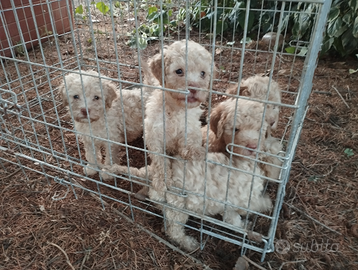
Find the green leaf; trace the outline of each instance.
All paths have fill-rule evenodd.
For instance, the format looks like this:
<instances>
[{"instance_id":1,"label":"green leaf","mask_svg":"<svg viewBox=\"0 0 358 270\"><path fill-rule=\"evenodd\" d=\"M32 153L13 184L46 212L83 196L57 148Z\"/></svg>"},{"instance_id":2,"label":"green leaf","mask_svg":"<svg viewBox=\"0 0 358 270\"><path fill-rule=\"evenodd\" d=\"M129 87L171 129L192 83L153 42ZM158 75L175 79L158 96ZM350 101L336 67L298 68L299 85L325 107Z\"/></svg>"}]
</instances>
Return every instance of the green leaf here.
<instances>
[{"instance_id":1,"label":"green leaf","mask_svg":"<svg viewBox=\"0 0 358 270\"><path fill-rule=\"evenodd\" d=\"M349 12L345 14L342 18L343 22L344 22L349 25L350 24L352 23L352 16L353 16L352 12Z\"/></svg>"},{"instance_id":2,"label":"green leaf","mask_svg":"<svg viewBox=\"0 0 358 270\"><path fill-rule=\"evenodd\" d=\"M327 30L327 34L331 37L337 37L343 34L343 33L346 29L342 32L343 21L342 20L339 16L338 18L332 21L328 24Z\"/></svg>"},{"instance_id":3,"label":"green leaf","mask_svg":"<svg viewBox=\"0 0 358 270\"><path fill-rule=\"evenodd\" d=\"M358 15L355 19L353 26L353 31L352 33L355 38L358 38Z\"/></svg>"},{"instance_id":4,"label":"green leaf","mask_svg":"<svg viewBox=\"0 0 358 270\"><path fill-rule=\"evenodd\" d=\"M131 40L128 41L127 44L129 46L132 48L138 48L142 50L146 48L147 46L147 39L145 34L143 35L138 36L138 39L136 36L132 36Z\"/></svg>"},{"instance_id":5,"label":"green leaf","mask_svg":"<svg viewBox=\"0 0 358 270\"><path fill-rule=\"evenodd\" d=\"M318 179L320 179L316 176L310 176L308 179L309 182L317 182Z\"/></svg>"},{"instance_id":6,"label":"green leaf","mask_svg":"<svg viewBox=\"0 0 358 270\"><path fill-rule=\"evenodd\" d=\"M75 14L83 14L83 7L84 6L80 5L75 9Z\"/></svg>"},{"instance_id":7,"label":"green leaf","mask_svg":"<svg viewBox=\"0 0 358 270\"><path fill-rule=\"evenodd\" d=\"M332 45L334 41L334 38L329 38L331 37L326 36L323 42L321 49L321 55L323 55L327 52L328 52Z\"/></svg>"},{"instance_id":8,"label":"green leaf","mask_svg":"<svg viewBox=\"0 0 358 270\"><path fill-rule=\"evenodd\" d=\"M306 55L308 51L308 48L307 47L303 47L298 54L298 56L302 56L302 57Z\"/></svg>"},{"instance_id":9,"label":"green leaf","mask_svg":"<svg viewBox=\"0 0 358 270\"><path fill-rule=\"evenodd\" d=\"M111 9L103 2L98 2L96 5L97 9L104 15Z\"/></svg>"},{"instance_id":10,"label":"green leaf","mask_svg":"<svg viewBox=\"0 0 358 270\"><path fill-rule=\"evenodd\" d=\"M351 69L349 69L349 74L353 74L358 72L358 68L357 70Z\"/></svg>"},{"instance_id":11,"label":"green leaf","mask_svg":"<svg viewBox=\"0 0 358 270\"><path fill-rule=\"evenodd\" d=\"M353 37L352 29L348 29L341 37L338 37L341 39L343 47L345 51L345 55L348 55L352 53L357 50L358 46L358 39Z\"/></svg>"},{"instance_id":12,"label":"green leaf","mask_svg":"<svg viewBox=\"0 0 358 270\"><path fill-rule=\"evenodd\" d=\"M337 52L339 52L341 56L345 56L346 55L346 51L343 46L342 43L342 41L340 37L336 38L334 38L333 46Z\"/></svg>"},{"instance_id":13,"label":"green leaf","mask_svg":"<svg viewBox=\"0 0 358 270\"><path fill-rule=\"evenodd\" d=\"M248 44L252 42L252 40L249 36L248 38L247 36L246 41L245 43ZM245 40L241 39L240 44L243 44L243 41Z\"/></svg>"},{"instance_id":14,"label":"green leaf","mask_svg":"<svg viewBox=\"0 0 358 270\"><path fill-rule=\"evenodd\" d=\"M347 147L344 151L345 154L349 157L353 156L354 154L353 149L348 148Z\"/></svg>"},{"instance_id":15,"label":"green leaf","mask_svg":"<svg viewBox=\"0 0 358 270\"><path fill-rule=\"evenodd\" d=\"M296 49L295 47L288 47L284 49L286 50L285 51L288 53L294 54Z\"/></svg>"},{"instance_id":16,"label":"green leaf","mask_svg":"<svg viewBox=\"0 0 358 270\"><path fill-rule=\"evenodd\" d=\"M331 8L329 13L328 16L328 22L330 22L337 19L335 18L339 18L338 17L340 13L340 12L339 8L335 7L334 7L332 8Z\"/></svg>"},{"instance_id":17,"label":"green leaf","mask_svg":"<svg viewBox=\"0 0 358 270\"><path fill-rule=\"evenodd\" d=\"M235 43L235 41L231 41L233 42L227 42L228 47L229 46L233 46Z\"/></svg>"},{"instance_id":18,"label":"green leaf","mask_svg":"<svg viewBox=\"0 0 358 270\"><path fill-rule=\"evenodd\" d=\"M355 12L358 10L358 4L357 0L350 0L349 3L350 8Z\"/></svg>"},{"instance_id":19,"label":"green leaf","mask_svg":"<svg viewBox=\"0 0 358 270\"><path fill-rule=\"evenodd\" d=\"M158 10L158 8L154 6L151 6L150 8L149 6L147 18L149 19L150 15L153 14L153 16L156 15L152 13L155 12L159 11Z\"/></svg>"}]
</instances>

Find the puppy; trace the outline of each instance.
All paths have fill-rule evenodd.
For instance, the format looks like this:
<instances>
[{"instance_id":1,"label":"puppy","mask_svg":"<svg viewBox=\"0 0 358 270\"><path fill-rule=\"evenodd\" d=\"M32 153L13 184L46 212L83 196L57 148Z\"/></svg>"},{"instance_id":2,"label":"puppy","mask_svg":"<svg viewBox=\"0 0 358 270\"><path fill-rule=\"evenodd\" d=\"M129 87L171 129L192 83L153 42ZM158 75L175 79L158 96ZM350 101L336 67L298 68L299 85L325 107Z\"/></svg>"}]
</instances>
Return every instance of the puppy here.
<instances>
[{"instance_id":1,"label":"puppy","mask_svg":"<svg viewBox=\"0 0 358 270\"><path fill-rule=\"evenodd\" d=\"M249 125L247 130L241 129L234 132L229 128L232 124L233 119L235 115L235 108L240 111L255 113L259 114L262 103L240 99L236 103L236 99L229 99L218 104L212 111L210 115L210 127L208 140L206 143L207 135L207 127L202 128L203 141L205 146L207 142L209 152L218 152L227 153L227 147L230 151L233 137L236 145L242 146L242 148L238 149L238 153L245 156L256 157L256 152L252 150L258 150L263 151L258 155L258 159L263 162L259 164L264 172L264 176L274 179L278 179L282 162L276 157L271 155L278 155L282 150L282 145L278 139L269 136L269 124L264 120L265 124L268 128L261 130L262 137L259 144L257 133L260 133L260 129L253 133L252 129Z\"/></svg>"},{"instance_id":2,"label":"puppy","mask_svg":"<svg viewBox=\"0 0 358 270\"><path fill-rule=\"evenodd\" d=\"M81 74L72 73L65 76L65 81L61 84L60 89L62 96L63 104L69 107L69 110L73 117L76 131L82 133L80 136L84 144L85 156L89 164L84 168L84 172L91 176L97 172L96 168L102 164L101 147L105 148L105 164L110 165L110 155L113 163L119 163L120 159L119 154L122 147L114 143L109 143L98 138L108 139L115 142L124 143L126 134L127 142L131 142L141 135L143 131L142 118L142 96L145 100L149 93L144 92L143 96L140 89L122 90L122 99L120 99L120 93L109 79L105 77L100 78L98 73L94 71L82 71ZM123 115L126 120L123 122Z\"/></svg>"},{"instance_id":3,"label":"puppy","mask_svg":"<svg viewBox=\"0 0 358 270\"><path fill-rule=\"evenodd\" d=\"M228 153L207 153L207 159L216 162L206 164L205 159L188 161L184 171L184 162L179 155L175 156L177 159L171 161L172 178L167 185L169 192L165 192L165 198L168 204L176 208L186 209L200 214L211 215L221 214L225 222L240 227L244 225L240 215L246 215L248 210L263 212L269 210L272 206L271 198L262 194L264 181L261 177L264 173L259 166L255 166L255 161L243 158L243 156L254 157L256 150L260 151L264 146L264 136L268 125L266 121L262 122L264 108L262 104L254 101L240 100L236 111L235 106L236 100L231 99L219 104L227 109L211 123L216 126L214 135L219 138L223 138L227 143L231 143L232 134L235 134L234 145L241 145L247 148L232 146L233 155L231 162ZM167 233L169 238L188 251L194 251L198 246L198 242L193 238L185 234L183 225L188 219L189 215L165 206L163 210L167 219ZM140 177L146 177L150 179L155 175L152 165L145 168L130 168L130 174ZM116 172L127 172L127 167L115 165ZM179 194L183 191L186 195ZM205 201L205 212L203 212ZM224 168L221 164L226 165Z\"/></svg>"},{"instance_id":4,"label":"puppy","mask_svg":"<svg viewBox=\"0 0 358 270\"><path fill-rule=\"evenodd\" d=\"M270 84L270 77L263 77L256 75L242 81L239 88L237 84L227 89L226 93L236 95L239 89L239 94L242 96L246 96L251 97L256 99L265 100L271 101L277 103L281 103L281 90L277 82L272 79ZM266 104L266 110L265 117L270 126L268 127L274 130L277 128L279 117L279 106L271 104Z\"/></svg>"},{"instance_id":5,"label":"puppy","mask_svg":"<svg viewBox=\"0 0 358 270\"><path fill-rule=\"evenodd\" d=\"M205 150L202 145L201 125L199 119L202 111L199 107L200 103L205 101L208 95L209 84L215 70L212 70L212 56L204 47L193 41L182 40L175 42L169 46L165 47L161 53L154 56L149 62L149 66L153 74L162 86L176 91L164 91L160 89L155 90L150 97L146 105L145 131L145 140L147 147L150 152L152 174L153 176L152 187L149 193L150 198L160 201L164 200L164 192L166 189L165 179L171 179L171 160L167 156L179 155L181 158L189 160L202 160L205 156Z\"/></svg>"},{"instance_id":6,"label":"puppy","mask_svg":"<svg viewBox=\"0 0 358 270\"><path fill-rule=\"evenodd\" d=\"M217 128L213 130L218 138L223 137L226 142L231 142L232 135L235 134L234 141L235 145L242 145L247 148L232 146L233 153L231 162L228 155L223 153L207 153L207 159L215 162L206 164L206 160L196 160L188 161L184 170L184 162L179 159L172 161L172 180L165 197L168 204L174 207L164 207L165 216L167 220L167 233L170 239L177 243L186 250L191 251L198 247L198 242L193 238L185 234L183 225L190 215L173 209L180 208L189 210L199 214L211 215L222 214L223 221L242 228L243 224L240 215L245 215L248 210L261 212L269 210L272 206L270 198L262 194L264 181L260 176L264 173L259 166L255 166L255 161L244 158L240 155L253 157L256 150L262 150L264 138L259 138L265 135L268 124L262 121L264 106L257 102L240 100L235 112L235 106L236 100L231 99L223 102L227 109L217 122ZM184 190L185 196L180 194Z\"/></svg>"}]
</instances>

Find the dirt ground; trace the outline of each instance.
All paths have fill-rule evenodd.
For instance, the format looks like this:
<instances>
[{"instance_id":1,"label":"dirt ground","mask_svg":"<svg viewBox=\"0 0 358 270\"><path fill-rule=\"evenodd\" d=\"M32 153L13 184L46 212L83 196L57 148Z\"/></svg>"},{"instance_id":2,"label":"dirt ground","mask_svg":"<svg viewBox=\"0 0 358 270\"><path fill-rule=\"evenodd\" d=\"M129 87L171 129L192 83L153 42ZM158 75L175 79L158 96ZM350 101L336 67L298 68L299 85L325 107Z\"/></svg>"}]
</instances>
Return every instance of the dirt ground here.
<instances>
[{"instance_id":1,"label":"dirt ground","mask_svg":"<svg viewBox=\"0 0 358 270\"><path fill-rule=\"evenodd\" d=\"M40 174L30 170L35 165L25 159L15 158L11 153L1 152L0 157L0 240L1 246L0 269L224 269L233 269L241 253L241 247L210 237L204 249L187 255L156 236L166 239L162 226L162 219L155 215L139 214L135 216L136 223L130 222L131 205L123 205L117 201L104 198L101 202L96 195L87 190L99 190L95 183L80 178L74 179L86 188L66 191L62 185L52 181L57 174L56 170L44 169L45 173ZM349 74L348 69L358 69L358 61L354 59L337 59L328 57L320 59L314 75L312 93L308 101L309 106L301 136L293 162L275 238L277 244L275 252L267 254L264 262L260 262L261 254L247 250L245 260L251 269L358 269L358 159L358 73ZM302 59L298 59L292 64L291 57L286 57L274 72L274 76L279 72L278 82L282 85L290 85L284 88L283 99L284 104L292 104L298 85L303 63ZM219 68L230 72L221 72L213 88L220 92L227 87L227 82L237 80L239 72L240 53L222 50L215 53ZM98 58L104 61L101 65L106 76L118 77L118 72L105 60L114 61L114 50L108 48L108 44L113 38L104 34L113 31L104 23L97 26ZM49 65L58 63L58 57L68 61L78 53L72 44L70 34L59 38L60 56L51 40L42 45ZM133 67L136 62L136 51L128 47L119 39L117 46L119 57L117 61L124 64L121 77L129 82L139 82L138 70ZM265 54L248 52L245 56L245 68L248 72L242 71L243 76L267 73ZM44 100L40 112L34 104L33 115L44 114L46 121L53 120L57 117L43 112L57 106L62 127L71 129L70 118L61 104L51 100L47 104ZM41 82L37 93L30 91L24 95L19 95L19 103L23 104L36 98L38 94L46 96L50 87L57 88L60 82L59 72L53 71L50 82ZM82 40L84 61L89 66L94 66L93 55L93 41L90 42L84 26L77 26L85 30L78 36ZM66 151L59 145L59 152L65 151L75 158L81 158L76 142L72 140L70 132L64 132L64 141L69 144ZM129 150L131 165L139 167L145 164L142 152ZM283 107L279 127L275 135L282 136L291 112ZM4 61L5 72L15 78L18 72L13 61ZM144 52L144 58L158 52L158 44L154 41ZM39 47L28 53L33 61L42 61ZM48 131L52 142L62 141L55 127ZM68 169L81 174L81 166L72 166L70 162L61 164L62 168ZM136 201L133 205L144 208L159 215L159 211ZM0 146L12 149L15 145L0 138ZM20 73L29 75L29 65L20 66ZM133 145L143 149L143 139L138 139ZM106 194L113 197L119 196L117 191L113 189ZM28 127L24 123L24 129L43 130L43 127ZM50 142L43 140L40 145L50 148ZM33 71L44 74L40 67L34 66ZM213 97L214 103L221 101L220 94ZM21 93L14 79L13 88ZM65 69L75 68L71 61ZM29 169L22 171L19 162ZM59 101L59 95L55 93L54 100ZM18 55L17 59L26 60L24 56ZM122 187L119 179L117 184Z\"/></svg>"}]
</instances>

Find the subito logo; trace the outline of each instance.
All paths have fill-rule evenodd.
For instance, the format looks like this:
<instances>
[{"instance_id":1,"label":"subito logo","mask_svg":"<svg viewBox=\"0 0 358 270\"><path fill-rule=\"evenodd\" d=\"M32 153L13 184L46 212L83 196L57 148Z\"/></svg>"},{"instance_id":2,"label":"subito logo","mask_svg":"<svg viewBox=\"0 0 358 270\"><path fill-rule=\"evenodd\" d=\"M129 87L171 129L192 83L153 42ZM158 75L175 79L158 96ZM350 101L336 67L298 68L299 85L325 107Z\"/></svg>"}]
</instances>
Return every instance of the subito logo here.
<instances>
[{"instance_id":1,"label":"subito logo","mask_svg":"<svg viewBox=\"0 0 358 270\"><path fill-rule=\"evenodd\" d=\"M290 249L290 245L288 241L286 240L279 240L275 242L275 248L277 253L282 254L286 254L288 253Z\"/></svg>"}]
</instances>

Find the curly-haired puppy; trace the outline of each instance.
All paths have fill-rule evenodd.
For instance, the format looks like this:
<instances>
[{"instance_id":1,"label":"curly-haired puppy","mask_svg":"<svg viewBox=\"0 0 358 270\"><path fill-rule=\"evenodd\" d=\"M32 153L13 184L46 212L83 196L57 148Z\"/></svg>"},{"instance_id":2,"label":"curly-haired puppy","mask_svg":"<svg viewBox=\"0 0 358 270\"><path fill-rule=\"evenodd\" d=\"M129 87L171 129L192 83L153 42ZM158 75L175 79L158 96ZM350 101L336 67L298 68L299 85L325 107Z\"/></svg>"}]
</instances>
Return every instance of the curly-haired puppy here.
<instances>
[{"instance_id":1,"label":"curly-haired puppy","mask_svg":"<svg viewBox=\"0 0 358 270\"><path fill-rule=\"evenodd\" d=\"M143 131L142 120L142 92L140 89L122 90L122 99L120 99L120 91L116 90L116 86L106 77L100 77L98 73L94 71L81 71L82 75L75 73L71 73L65 76L65 79L60 88L64 105L69 107L69 110L73 117L76 131L80 132L84 146L86 159L90 164L85 167L84 171L89 176L93 175L98 171L94 170L102 163L101 147L105 148L105 164L109 166L111 155L113 163L119 163L119 153L121 148L118 144L106 142L106 139L117 142L124 143L126 134L127 142L131 142L141 135ZM123 124L123 117L122 108L124 113L125 121ZM146 99L147 93L144 93L143 97ZM103 140L92 137L97 137L105 139Z\"/></svg>"},{"instance_id":2,"label":"curly-haired puppy","mask_svg":"<svg viewBox=\"0 0 358 270\"><path fill-rule=\"evenodd\" d=\"M267 127L266 120L262 124L263 110L263 105L257 102L240 100L237 110L233 109L235 100L228 100L226 113L218 122L215 131L217 137L223 137L231 143L232 134L236 134L234 140L235 145L245 145L248 149L234 146L231 162L228 154L220 153L207 153L207 159L216 163L207 162L203 160L188 161L185 168L182 160L172 160L172 177L171 184L168 188L170 192L166 192L166 202L175 208L165 207L164 212L167 219L167 234L173 240L188 251L192 251L198 247L198 242L192 237L186 235L182 224L185 224L190 215L173 209L178 208L183 208L199 214L212 215L221 214L225 222L241 227L244 225L240 215L245 215L248 210L261 212L269 210L272 206L270 198L262 193L264 180L260 177L264 172L251 160L242 157L239 155L252 156L254 152L252 148L259 150L261 149L259 141L260 136L265 134ZM184 188L185 196L179 194Z\"/></svg>"},{"instance_id":3,"label":"curly-haired puppy","mask_svg":"<svg viewBox=\"0 0 358 270\"><path fill-rule=\"evenodd\" d=\"M275 82L272 78L270 83L270 77L263 77L256 75L242 81L239 88L237 84L227 89L226 93L236 95L239 89L239 95L244 96L252 97L253 98L277 103L281 103L281 90L277 82ZM270 126L273 130L277 128L279 117L279 106L272 104L266 104L266 110L265 117Z\"/></svg>"},{"instance_id":4,"label":"curly-haired puppy","mask_svg":"<svg viewBox=\"0 0 358 270\"><path fill-rule=\"evenodd\" d=\"M272 206L271 198L262 194L264 181L261 177L264 173L259 166L255 166L255 162L241 156L254 156L254 150L261 150L265 142L261 137L261 143L258 143L260 136L266 132L267 122L262 123L263 111L263 104L256 102L243 100L239 100L239 106L235 112L235 100L231 99L224 102L227 108L216 121L215 136L226 138L227 143L231 143L231 135L235 134L234 145L243 145L249 148L233 147L233 154L231 162L228 153L207 153L207 159L214 162L206 164L205 159L188 161L184 170L184 162L179 155L174 156L178 159L172 161L172 178L168 186L169 192L165 192L166 202L176 208L186 209L200 214L211 215L221 214L225 222L241 228L244 224L240 215L246 215L248 210L263 212L269 210ZM189 215L165 206L163 210L167 219L167 233L170 238L188 251L192 251L198 247L198 242L193 238L185 234L183 225L188 219ZM144 177L153 178L153 166L148 166L148 172L145 167L139 169L131 167L130 173L138 177ZM119 172L126 172L128 167L116 165L111 167ZM184 190L185 196L177 194ZM203 211L205 201L205 214Z\"/></svg>"},{"instance_id":5,"label":"curly-haired puppy","mask_svg":"<svg viewBox=\"0 0 358 270\"><path fill-rule=\"evenodd\" d=\"M258 156L259 160L264 162L259 164L264 171L264 175L270 178L276 179L279 177L280 167L282 163L278 158L271 155L278 155L282 150L282 145L278 139L269 136L268 128L269 124L265 120L262 128L255 131L250 127L247 129L236 129L234 133L231 127L233 123L235 115L235 108L240 111L259 115L262 107L262 103L240 99L236 103L236 99L229 99L218 104L212 111L210 115L210 125L208 141L208 152L218 152L227 153L227 148L230 149L232 142L241 147L235 147L237 153L244 156L256 157L256 151L262 151ZM203 127L202 132L204 145L206 145L207 133L207 127ZM259 141L259 134L262 135ZM245 114L240 117L246 117Z\"/></svg>"},{"instance_id":6,"label":"curly-haired puppy","mask_svg":"<svg viewBox=\"0 0 358 270\"><path fill-rule=\"evenodd\" d=\"M205 101L208 95L209 84L213 73L213 62L211 54L201 45L193 41L182 40L175 42L169 46L165 47L162 52L152 57L149 62L149 66L153 74L163 87L170 90L166 91L159 89L155 90L148 99L146 106L145 129L145 140L148 150L151 151L150 156L152 162L150 167L153 169L153 176L152 187L149 192L149 196L155 200L163 200L166 188L165 179L170 179L170 168L171 160L164 155L178 155L185 159L189 160L204 159L205 155L205 150L202 145L201 126L199 119L202 111L199 107L200 103Z\"/></svg>"}]
</instances>

